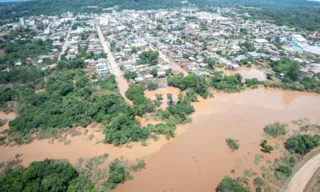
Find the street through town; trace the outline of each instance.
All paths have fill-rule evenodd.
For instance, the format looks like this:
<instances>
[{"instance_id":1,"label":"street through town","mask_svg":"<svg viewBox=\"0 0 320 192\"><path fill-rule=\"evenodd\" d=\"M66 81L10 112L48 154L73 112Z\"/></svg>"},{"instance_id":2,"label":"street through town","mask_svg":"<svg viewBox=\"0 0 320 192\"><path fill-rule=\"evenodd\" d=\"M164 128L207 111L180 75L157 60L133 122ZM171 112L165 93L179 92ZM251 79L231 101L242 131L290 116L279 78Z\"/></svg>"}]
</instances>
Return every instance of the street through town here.
<instances>
[{"instance_id":1,"label":"street through town","mask_svg":"<svg viewBox=\"0 0 320 192\"><path fill-rule=\"evenodd\" d=\"M69 46L69 39L71 30L71 26L68 30L68 33L64 41L64 44L63 44L61 52L58 59L58 63L61 59L61 57L65 52Z\"/></svg>"},{"instance_id":2,"label":"street through town","mask_svg":"<svg viewBox=\"0 0 320 192\"><path fill-rule=\"evenodd\" d=\"M112 52L111 51L108 45L111 44L107 41L106 41L101 30L101 27L97 25L96 28L99 38L101 44L104 52L106 53L107 57L107 66L110 72L116 76L116 80L119 90L120 93L126 101L130 104L131 104L131 101L130 101L126 98L125 93L127 90L129 86L129 85L126 80L127 79L124 79L123 75L117 63L116 62Z\"/></svg>"},{"instance_id":3,"label":"street through town","mask_svg":"<svg viewBox=\"0 0 320 192\"><path fill-rule=\"evenodd\" d=\"M110 43L105 39L101 30L101 27L97 25L96 27L100 42L102 46L103 50L107 55L107 66L109 69L110 73L114 74L117 77L121 77L122 75L122 73L117 63L116 62L112 52L111 51L109 47L109 45Z\"/></svg>"}]
</instances>

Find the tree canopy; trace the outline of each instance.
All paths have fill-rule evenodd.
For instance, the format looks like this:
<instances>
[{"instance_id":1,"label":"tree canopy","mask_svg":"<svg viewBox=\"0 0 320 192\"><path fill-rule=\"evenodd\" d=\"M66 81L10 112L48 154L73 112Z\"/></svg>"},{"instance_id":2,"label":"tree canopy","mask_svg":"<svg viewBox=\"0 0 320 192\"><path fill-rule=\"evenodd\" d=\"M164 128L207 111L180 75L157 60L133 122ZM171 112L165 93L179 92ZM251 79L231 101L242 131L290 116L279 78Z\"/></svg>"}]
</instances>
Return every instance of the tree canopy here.
<instances>
[{"instance_id":1,"label":"tree canopy","mask_svg":"<svg viewBox=\"0 0 320 192\"><path fill-rule=\"evenodd\" d=\"M246 189L240 185L238 181L233 179L229 177L225 177L220 183L217 188L216 191L219 192L248 192L250 191Z\"/></svg>"},{"instance_id":2,"label":"tree canopy","mask_svg":"<svg viewBox=\"0 0 320 192\"><path fill-rule=\"evenodd\" d=\"M46 159L46 160L39 162L32 162L29 167L23 169L15 170L10 169L0 176L0 191L54 191L59 192L68 191L68 188L73 180L77 178L78 174L74 168L72 167L70 163L63 161Z\"/></svg>"},{"instance_id":3,"label":"tree canopy","mask_svg":"<svg viewBox=\"0 0 320 192\"><path fill-rule=\"evenodd\" d=\"M192 89L198 94L204 98L206 98L209 96L208 85L207 81L206 81L205 77L198 76L194 74L189 75L185 77L184 76L182 73L180 73L176 76L172 76L168 78L168 85L171 86L176 87L183 91L189 88L190 89Z\"/></svg>"},{"instance_id":4,"label":"tree canopy","mask_svg":"<svg viewBox=\"0 0 320 192\"><path fill-rule=\"evenodd\" d=\"M158 51L148 50L150 51L145 51L140 54L139 56L140 60L139 61L138 60L139 64L145 64L156 65L158 63L158 59L159 53Z\"/></svg>"},{"instance_id":5,"label":"tree canopy","mask_svg":"<svg viewBox=\"0 0 320 192\"><path fill-rule=\"evenodd\" d=\"M306 154L313 149L319 146L320 144L320 140L319 136L305 135L294 135L287 140L286 145L288 149L293 151L301 155L305 155Z\"/></svg>"}]
</instances>

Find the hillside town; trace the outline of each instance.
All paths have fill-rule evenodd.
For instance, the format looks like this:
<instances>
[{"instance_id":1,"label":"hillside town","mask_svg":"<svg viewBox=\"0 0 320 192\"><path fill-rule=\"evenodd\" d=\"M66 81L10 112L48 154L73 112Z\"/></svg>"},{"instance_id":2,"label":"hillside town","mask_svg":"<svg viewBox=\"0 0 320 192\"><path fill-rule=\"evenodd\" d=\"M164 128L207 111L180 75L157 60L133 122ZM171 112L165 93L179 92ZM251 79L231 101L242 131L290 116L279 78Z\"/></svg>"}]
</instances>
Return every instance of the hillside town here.
<instances>
[{"instance_id":1,"label":"hillside town","mask_svg":"<svg viewBox=\"0 0 320 192\"><path fill-rule=\"evenodd\" d=\"M257 66L265 73L269 72L268 64L279 60L283 57L293 60L301 64L300 70L306 75L311 77L320 72L320 34L299 30L283 26L278 26L268 21L256 20L250 20L250 15L243 10L234 8L215 8L212 13L199 11L195 9L167 10L153 10L143 11L125 10L120 12L113 10L103 14L73 14L69 12L58 16L35 16L27 18L20 18L18 23L9 23L0 27L2 36L12 31L22 28L26 28L36 31L37 35L33 36L33 40L51 40L51 49L45 54L30 56L13 61L16 67L24 64L41 65L43 69L55 67L61 59L71 60L80 56L88 66L88 73L92 75L96 74L101 77L106 77L110 74L121 76L127 75L129 83L139 83L148 82L163 78L169 73L175 75L180 73L207 76L211 74L213 66L227 70L237 71L242 70L241 66L252 67ZM285 74L277 74L278 79L283 79ZM16 37L15 41L25 39L22 37ZM103 33L103 37L99 37L99 31ZM142 59L143 53L148 58ZM106 50L102 47L106 44Z\"/></svg>"},{"instance_id":2,"label":"hillside town","mask_svg":"<svg viewBox=\"0 0 320 192\"><path fill-rule=\"evenodd\" d=\"M113 0L99 2L104 5L86 6L70 0L67 12L55 2L47 10L49 15L20 16L20 13L9 11L17 5L8 5L9 13L20 17L0 20L0 191L81 191L100 192L104 191L135 192L148 191L215 192L275 192L280 191L291 192L318 191L320 187L320 118L320 32L316 30L320 25L311 26L320 17L314 16L308 24L293 22L287 13L285 24L265 16L276 12L266 12L258 17L263 8L243 6L196 6L186 1L177 2L186 7L165 9L122 9L118 6L113 6ZM33 10L36 5L26 2L27 8L22 7L17 10ZM145 2L123 0L133 7ZM304 14L303 19L311 15Z\"/></svg>"}]
</instances>

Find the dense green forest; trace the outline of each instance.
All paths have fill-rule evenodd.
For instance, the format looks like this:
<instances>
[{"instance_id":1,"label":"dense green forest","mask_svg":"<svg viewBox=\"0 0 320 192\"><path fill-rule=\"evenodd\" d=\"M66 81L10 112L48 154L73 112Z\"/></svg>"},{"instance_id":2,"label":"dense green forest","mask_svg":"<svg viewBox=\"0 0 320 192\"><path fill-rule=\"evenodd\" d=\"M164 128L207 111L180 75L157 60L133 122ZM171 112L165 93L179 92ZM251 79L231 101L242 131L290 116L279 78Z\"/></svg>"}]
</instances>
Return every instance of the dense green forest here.
<instances>
[{"instance_id":1,"label":"dense green forest","mask_svg":"<svg viewBox=\"0 0 320 192\"><path fill-rule=\"evenodd\" d=\"M79 158L74 168L67 160L60 160L46 159L42 161L33 162L26 168L22 167L19 163L21 160L16 155L16 159L4 162L5 168L0 174L0 191L4 192L17 191L40 191L47 192L51 191L62 192L88 192L109 191L116 188L118 184L123 183L128 180L133 178L130 172L133 171L138 171L145 168L145 162L141 160L136 163L138 164L128 164L128 162L122 160L116 159L110 162L108 170L99 168L99 166L108 158L108 154L87 159Z\"/></svg>"},{"instance_id":2,"label":"dense green forest","mask_svg":"<svg viewBox=\"0 0 320 192\"><path fill-rule=\"evenodd\" d=\"M274 6L272 7L264 7L258 10L249 10L249 14L253 16L254 18L259 19L264 19L271 20L275 21L275 24L280 25L284 25L292 27L301 28L312 31L319 31L320 29L320 8L318 7L299 7L289 6L291 7L284 6L276 7L278 6Z\"/></svg>"},{"instance_id":3,"label":"dense green forest","mask_svg":"<svg viewBox=\"0 0 320 192\"><path fill-rule=\"evenodd\" d=\"M273 20L276 24L281 25L285 25L293 27L301 28L312 31L316 31L320 29L320 3L315 1L295 0L254 0L256 1L248 0L190 0L190 2L197 5L205 10L210 11L209 6L231 6L231 7L243 5L252 7L261 8L259 9L251 9L245 10L256 19L262 19Z\"/></svg>"}]
</instances>

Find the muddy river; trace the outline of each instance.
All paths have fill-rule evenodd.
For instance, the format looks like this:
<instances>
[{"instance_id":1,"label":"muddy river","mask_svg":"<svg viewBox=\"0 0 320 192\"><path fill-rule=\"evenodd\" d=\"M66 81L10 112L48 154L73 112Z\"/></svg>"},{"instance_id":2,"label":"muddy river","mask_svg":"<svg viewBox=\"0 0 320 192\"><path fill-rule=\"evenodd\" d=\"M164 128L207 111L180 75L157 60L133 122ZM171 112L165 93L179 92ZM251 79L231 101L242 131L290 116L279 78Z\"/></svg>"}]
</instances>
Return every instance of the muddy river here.
<instances>
[{"instance_id":1,"label":"muddy river","mask_svg":"<svg viewBox=\"0 0 320 192\"><path fill-rule=\"evenodd\" d=\"M124 156L132 160L143 158L147 164L146 169L133 174L135 179L118 186L117 191L122 192L167 191L198 191L205 192L213 191L226 174L234 177L243 176L244 170L250 168L261 177L261 167L268 166L267 162L280 156L284 146L280 145L280 150L276 150L270 154L265 154L260 151L259 144L263 138L263 128L266 124L278 121L290 123L290 129L297 129L290 121L305 117L314 123L320 123L320 95L308 93L292 92L273 89L260 88L239 93L230 94L216 93L214 98L195 103L196 112L193 116L193 122L177 128L178 136L169 141L162 137L156 142L149 140L147 148L135 142L131 148L124 147L118 148L96 142L103 138L103 134L96 128L89 128L89 134L71 138L71 145L65 145L61 142L55 141L53 145L48 140L36 141L30 144L19 147L0 147L0 161L8 160L18 153L22 153L23 164L27 166L30 162L47 158L67 158L74 164L79 157L88 158L106 153L110 154L110 160L116 157ZM240 140L240 149L232 153L226 144L225 139L229 137ZM161 89L154 92L146 92L146 96L152 98L156 94L163 94L165 99L168 89ZM254 164L255 155L264 155L259 165ZM282 141L272 140L271 144L281 143ZM175 89L168 91L176 94L180 93ZM87 137L93 133L95 137L91 140ZM236 173L230 173L233 168ZM4 114L0 114L1 119Z\"/></svg>"}]
</instances>

